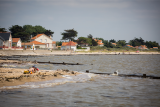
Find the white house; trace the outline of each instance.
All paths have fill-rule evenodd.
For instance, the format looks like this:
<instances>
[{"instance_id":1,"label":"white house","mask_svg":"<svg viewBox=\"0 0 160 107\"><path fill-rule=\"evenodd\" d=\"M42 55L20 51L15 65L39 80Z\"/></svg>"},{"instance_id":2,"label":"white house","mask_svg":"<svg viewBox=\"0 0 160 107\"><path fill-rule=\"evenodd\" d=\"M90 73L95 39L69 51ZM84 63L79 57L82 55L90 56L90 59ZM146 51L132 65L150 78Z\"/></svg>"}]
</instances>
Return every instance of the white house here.
<instances>
[{"instance_id":1,"label":"white house","mask_svg":"<svg viewBox=\"0 0 160 107\"><path fill-rule=\"evenodd\" d=\"M77 47L77 43L73 42L74 41L71 41L67 42L63 42L61 48L61 50L72 50L76 51Z\"/></svg>"},{"instance_id":2,"label":"white house","mask_svg":"<svg viewBox=\"0 0 160 107\"><path fill-rule=\"evenodd\" d=\"M54 49L56 49L56 41L52 41L53 50Z\"/></svg>"},{"instance_id":3,"label":"white house","mask_svg":"<svg viewBox=\"0 0 160 107\"><path fill-rule=\"evenodd\" d=\"M36 50L38 48L43 47L47 44L36 41L31 41L33 42L22 43L22 46L25 48L30 48L32 51L33 49Z\"/></svg>"},{"instance_id":4,"label":"white house","mask_svg":"<svg viewBox=\"0 0 160 107\"><path fill-rule=\"evenodd\" d=\"M12 38L12 46L19 47L21 47L21 43L22 43L20 38Z\"/></svg>"},{"instance_id":5,"label":"white house","mask_svg":"<svg viewBox=\"0 0 160 107\"><path fill-rule=\"evenodd\" d=\"M54 44L55 46L55 42L52 41L52 38L47 36L48 35L43 34L39 34L35 36L36 37L31 38L31 41L26 43L22 43L22 46L26 48L29 48L34 49L32 48L36 49L41 48L46 49L44 48L48 49L52 49L55 48Z\"/></svg>"},{"instance_id":6,"label":"white house","mask_svg":"<svg viewBox=\"0 0 160 107\"><path fill-rule=\"evenodd\" d=\"M48 35L43 34L39 34L35 36L36 37L31 38L31 43L32 41L36 41L46 44L44 45L40 44L42 45L38 45L39 47L40 48L44 48L53 49L53 43L51 42L53 42L51 37L46 36Z\"/></svg>"},{"instance_id":7,"label":"white house","mask_svg":"<svg viewBox=\"0 0 160 107\"><path fill-rule=\"evenodd\" d=\"M5 32L7 33L0 33L0 47L2 48L6 47L4 48L12 48L12 36L10 32Z\"/></svg>"},{"instance_id":8,"label":"white house","mask_svg":"<svg viewBox=\"0 0 160 107\"><path fill-rule=\"evenodd\" d=\"M99 40L92 38L97 42L98 46L104 46L104 43L102 43L102 40Z\"/></svg>"}]
</instances>

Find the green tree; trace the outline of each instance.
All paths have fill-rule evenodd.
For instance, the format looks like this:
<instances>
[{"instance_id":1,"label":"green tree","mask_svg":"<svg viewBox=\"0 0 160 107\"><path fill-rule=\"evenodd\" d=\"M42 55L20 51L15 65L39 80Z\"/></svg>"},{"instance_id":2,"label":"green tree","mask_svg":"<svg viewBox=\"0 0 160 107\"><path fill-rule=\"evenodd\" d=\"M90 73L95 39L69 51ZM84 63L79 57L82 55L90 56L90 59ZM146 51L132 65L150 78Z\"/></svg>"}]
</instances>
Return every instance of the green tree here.
<instances>
[{"instance_id":1,"label":"green tree","mask_svg":"<svg viewBox=\"0 0 160 107\"><path fill-rule=\"evenodd\" d=\"M60 46L62 45L62 41L57 41L56 43L56 47L57 45Z\"/></svg>"},{"instance_id":2,"label":"green tree","mask_svg":"<svg viewBox=\"0 0 160 107\"><path fill-rule=\"evenodd\" d=\"M109 48L110 47L109 44L108 40L104 40L104 42L103 42L105 47Z\"/></svg>"},{"instance_id":3,"label":"green tree","mask_svg":"<svg viewBox=\"0 0 160 107\"><path fill-rule=\"evenodd\" d=\"M92 39L93 37L90 33L87 37Z\"/></svg>"},{"instance_id":4,"label":"green tree","mask_svg":"<svg viewBox=\"0 0 160 107\"><path fill-rule=\"evenodd\" d=\"M43 33L46 35L50 37L50 36L53 37L54 32L51 31L51 30L47 30Z\"/></svg>"},{"instance_id":5,"label":"green tree","mask_svg":"<svg viewBox=\"0 0 160 107\"><path fill-rule=\"evenodd\" d=\"M4 28L0 28L0 32L6 32L8 31Z\"/></svg>"},{"instance_id":6,"label":"green tree","mask_svg":"<svg viewBox=\"0 0 160 107\"><path fill-rule=\"evenodd\" d=\"M113 48L114 46L110 43L112 42L107 41L109 40L104 40L104 46L108 48Z\"/></svg>"},{"instance_id":7,"label":"green tree","mask_svg":"<svg viewBox=\"0 0 160 107\"><path fill-rule=\"evenodd\" d=\"M13 38L21 38L22 41L25 42L23 41L28 41L30 37L30 34L24 31L26 30L22 29L24 28L18 25L14 25L13 27L13 24L11 28L10 26L9 29L11 33Z\"/></svg>"},{"instance_id":8,"label":"green tree","mask_svg":"<svg viewBox=\"0 0 160 107\"><path fill-rule=\"evenodd\" d=\"M140 37L141 38L136 38L132 40L130 40L129 44L133 46L137 46L144 45L145 44L144 40Z\"/></svg>"},{"instance_id":9,"label":"green tree","mask_svg":"<svg viewBox=\"0 0 160 107\"><path fill-rule=\"evenodd\" d=\"M158 47L159 47L159 44L154 41L155 42L150 41L146 41L145 45L149 48Z\"/></svg>"},{"instance_id":10,"label":"green tree","mask_svg":"<svg viewBox=\"0 0 160 107\"><path fill-rule=\"evenodd\" d=\"M92 39L90 38L83 37L79 37L77 41L78 44L85 44L92 45Z\"/></svg>"},{"instance_id":11,"label":"green tree","mask_svg":"<svg viewBox=\"0 0 160 107\"><path fill-rule=\"evenodd\" d=\"M45 33L46 29L39 25L37 25L33 28L35 28L35 30L34 34L37 34L35 36L38 34Z\"/></svg>"},{"instance_id":12,"label":"green tree","mask_svg":"<svg viewBox=\"0 0 160 107\"><path fill-rule=\"evenodd\" d=\"M109 42L116 43L116 40L112 39L110 40L109 41Z\"/></svg>"},{"instance_id":13,"label":"green tree","mask_svg":"<svg viewBox=\"0 0 160 107\"><path fill-rule=\"evenodd\" d=\"M98 45L97 40L96 42L93 38L92 41L92 46L97 46Z\"/></svg>"},{"instance_id":14,"label":"green tree","mask_svg":"<svg viewBox=\"0 0 160 107\"><path fill-rule=\"evenodd\" d=\"M34 34L32 33L37 31L35 29L34 26L30 25L24 25L23 28L25 31L27 33L31 35Z\"/></svg>"},{"instance_id":15,"label":"green tree","mask_svg":"<svg viewBox=\"0 0 160 107\"><path fill-rule=\"evenodd\" d=\"M63 30L66 31L60 34L63 35L62 40L68 40L69 38L69 41L73 41L75 37L77 37L78 32L73 29L68 29L70 30Z\"/></svg>"},{"instance_id":16,"label":"green tree","mask_svg":"<svg viewBox=\"0 0 160 107\"><path fill-rule=\"evenodd\" d=\"M119 47L124 46L126 45L126 41L124 40L120 40L117 42L117 46L121 46Z\"/></svg>"},{"instance_id":17,"label":"green tree","mask_svg":"<svg viewBox=\"0 0 160 107\"><path fill-rule=\"evenodd\" d=\"M104 43L104 39L102 38L95 38L98 40L102 40L102 43Z\"/></svg>"}]
</instances>

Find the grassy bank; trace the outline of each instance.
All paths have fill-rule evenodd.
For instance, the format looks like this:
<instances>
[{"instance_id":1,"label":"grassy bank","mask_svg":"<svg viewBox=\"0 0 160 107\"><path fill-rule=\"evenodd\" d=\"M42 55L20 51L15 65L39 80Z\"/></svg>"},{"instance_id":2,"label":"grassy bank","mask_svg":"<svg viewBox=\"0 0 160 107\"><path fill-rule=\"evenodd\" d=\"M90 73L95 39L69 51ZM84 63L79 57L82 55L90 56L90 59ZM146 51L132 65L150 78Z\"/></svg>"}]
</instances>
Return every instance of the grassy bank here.
<instances>
[{"instance_id":1,"label":"grassy bank","mask_svg":"<svg viewBox=\"0 0 160 107\"><path fill-rule=\"evenodd\" d=\"M93 46L93 48L92 46L90 52L97 52L101 51L102 52L137 52L135 51L144 52L160 52L160 49L144 49L146 50L132 48L125 47L119 48L110 48L97 46Z\"/></svg>"}]
</instances>

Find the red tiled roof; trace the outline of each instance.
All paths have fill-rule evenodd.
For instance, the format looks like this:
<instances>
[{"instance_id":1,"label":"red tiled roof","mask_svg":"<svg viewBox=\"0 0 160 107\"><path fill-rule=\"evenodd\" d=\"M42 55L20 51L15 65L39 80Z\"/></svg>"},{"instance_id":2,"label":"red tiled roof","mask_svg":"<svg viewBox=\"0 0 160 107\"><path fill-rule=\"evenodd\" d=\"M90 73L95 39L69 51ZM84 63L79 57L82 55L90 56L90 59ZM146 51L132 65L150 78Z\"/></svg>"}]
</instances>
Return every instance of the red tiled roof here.
<instances>
[{"instance_id":1,"label":"red tiled roof","mask_svg":"<svg viewBox=\"0 0 160 107\"><path fill-rule=\"evenodd\" d=\"M158 49L158 47L153 47L153 49Z\"/></svg>"},{"instance_id":2,"label":"red tiled roof","mask_svg":"<svg viewBox=\"0 0 160 107\"><path fill-rule=\"evenodd\" d=\"M12 38L12 42L18 42L20 39L21 38Z\"/></svg>"},{"instance_id":3,"label":"red tiled roof","mask_svg":"<svg viewBox=\"0 0 160 107\"><path fill-rule=\"evenodd\" d=\"M45 45L45 43L42 43L37 41L33 41L30 43L33 43L37 45Z\"/></svg>"},{"instance_id":4,"label":"red tiled roof","mask_svg":"<svg viewBox=\"0 0 160 107\"><path fill-rule=\"evenodd\" d=\"M44 34L39 34L34 37L30 39L35 39L41 36L42 35Z\"/></svg>"},{"instance_id":5,"label":"red tiled roof","mask_svg":"<svg viewBox=\"0 0 160 107\"><path fill-rule=\"evenodd\" d=\"M56 44L56 41L52 41L52 44Z\"/></svg>"},{"instance_id":6,"label":"red tiled roof","mask_svg":"<svg viewBox=\"0 0 160 107\"><path fill-rule=\"evenodd\" d=\"M23 43L21 44L24 45L34 45L32 44L39 45L45 45L45 43L43 43L36 41L31 41L33 42Z\"/></svg>"},{"instance_id":7,"label":"red tiled roof","mask_svg":"<svg viewBox=\"0 0 160 107\"><path fill-rule=\"evenodd\" d=\"M68 44L65 45L68 46L76 46L76 44L74 42L70 41L69 40Z\"/></svg>"},{"instance_id":8,"label":"red tiled roof","mask_svg":"<svg viewBox=\"0 0 160 107\"><path fill-rule=\"evenodd\" d=\"M66 46L67 43L68 45L68 42L64 42L63 41L62 46Z\"/></svg>"},{"instance_id":9,"label":"red tiled roof","mask_svg":"<svg viewBox=\"0 0 160 107\"><path fill-rule=\"evenodd\" d=\"M116 43L112 43L112 45L118 45Z\"/></svg>"}]
</instances>

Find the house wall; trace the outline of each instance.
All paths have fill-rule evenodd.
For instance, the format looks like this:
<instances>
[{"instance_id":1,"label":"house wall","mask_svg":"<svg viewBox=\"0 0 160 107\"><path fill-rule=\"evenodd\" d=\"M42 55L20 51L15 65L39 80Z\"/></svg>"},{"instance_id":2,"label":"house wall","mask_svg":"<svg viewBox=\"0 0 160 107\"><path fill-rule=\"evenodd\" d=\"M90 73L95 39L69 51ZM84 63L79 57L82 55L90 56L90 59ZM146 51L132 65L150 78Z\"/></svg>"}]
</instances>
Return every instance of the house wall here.
<instances>
[{"instance_id":1,"label":"house wall","mask_svg":"<svg viewBox=\"0 0 160 107\"><path fill-rule=\"evenodd\" d=\"M0 46L3 46L3 40L0 39Z\"/></svg>"},{"instance_id":2,"label":"house wall","mask_svg":"<svg viewBox=\"0 0 160 107\"><path fill-rule=\"evenodd\" d=\"M76 46L66 46L65 45L66 49L70 49L70 48L74 50L75 51L76 50Z\"/></svg>"},{"instance_id":3,"label":"house wall","mask_svg":"<svg viewBox=\"0 0 160 107\"><path fill-rule=\"evenodd\" d=\"M4 45L8 47L9 47L9 41L8 40L4 42Z\"/></svg>"},{"instance_id":4,"label":"house wall","mask_svg":"<svg viewBox=\"0 0 160 107\"><path fill-rule=\"evenodd\" d=\"M45 35L41 35L41 36L35 39L37 41L42 43L46 43L46 47L42 47L45 48L53 48L52 43L52 39L48 37ZM44 44L44 46L45 46L45 45Z\"/></svg>"},{"instance_id":5,"label":"house wall","mask_svg":"<svg viewBox=\"0 0 160 107\"><path fill-rule=\"evenodd\" d=\"M56 48L56 44L52 44L54 50Z\"/></svg>"},{"instance_id":6,"label":"house wall","mask_svg":"<svg viewBox=\"0 0 160 107\"><path fill-rule=\"evenodd\" d=\"M17 47L21 47L21 42L20 39L17 43Z\"/></svg>"},{"instance_id":7,"label":"house wall","mask_svg":"<svg viewBox=\"0 0 160 107\"><path fill-rule=\"evenodd\" d=\"M66 50L65 46L61 46L61 50Z\"/></svg>"},{"instance_id":8,"label":"house wall","mask_svg":"<svg viewBox=\"0 0 160 107\"><path fill-rule=\"evenodd\" d=\"M46 48L46 46L44 45L34 45L36 46L34 47L39 46L39 48Z\"/></svg>"},{"instance_id":9,"label":"house wall","mask_svg":"<svg viewBox=\"0 0 160 107\"><path fill-rule=\"evenodd\" d=\"M12 38L11 33L9 39L8 43L8 47L11 48L12 46Z\"/></svg>"}]
</instances>

